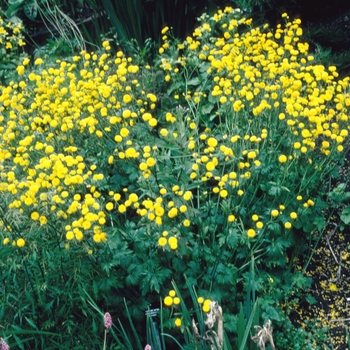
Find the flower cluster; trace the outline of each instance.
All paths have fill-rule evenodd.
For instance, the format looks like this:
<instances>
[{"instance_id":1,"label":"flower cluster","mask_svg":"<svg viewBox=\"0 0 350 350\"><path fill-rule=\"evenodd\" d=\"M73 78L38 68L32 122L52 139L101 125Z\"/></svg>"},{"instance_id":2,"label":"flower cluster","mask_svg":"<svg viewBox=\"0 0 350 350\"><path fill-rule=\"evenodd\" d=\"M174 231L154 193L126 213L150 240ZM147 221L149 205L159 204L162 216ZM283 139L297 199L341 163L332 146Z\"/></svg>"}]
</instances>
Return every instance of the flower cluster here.
<instances>
[{"instance_id":1,"label":"flower cluster","mask_svg":"<svg viewBox=\"0 0 350 350\"><path fill-rule=\"evenodd\" d=\"M176 294L175 290L170 290L168 296L167 295L164 299L164 304L169 307L170 306L175 305L179 305L180 303L180 298L176 296Z\"/></svg>"}]
</instances>

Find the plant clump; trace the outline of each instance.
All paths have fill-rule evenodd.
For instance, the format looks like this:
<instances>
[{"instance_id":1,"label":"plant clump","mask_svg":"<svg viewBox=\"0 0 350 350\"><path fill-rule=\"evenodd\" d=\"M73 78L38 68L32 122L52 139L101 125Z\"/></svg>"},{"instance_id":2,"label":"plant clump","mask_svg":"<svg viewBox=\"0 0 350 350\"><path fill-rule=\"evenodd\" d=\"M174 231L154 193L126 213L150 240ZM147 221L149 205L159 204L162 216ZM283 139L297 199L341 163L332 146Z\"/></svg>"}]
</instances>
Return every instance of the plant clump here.
<instances>
[{"instance_id":1,"label":"plant clump","mask_svg":"<svg viewBox=\"0 0 350 350\"><path fill-rule=\"evenodd\" d=\"M235 314L238 301L249 279L249 266L253 258L258 270L256 290L262 293L269 288L271 275L281 289L285 280L291 278L289 265L293 258L307 250L306 242L312 245L315 234L325 226L324 210L326 206L323 187L324 179L335 174L347 148L350 103L349 78L339 80L335 66L323 67L308 51L308 44L301 41L302 31L299 19L291 21L285 13L286 24L273 30L266 26L254 28L250 19L242 17L240 11L228 7L212 16L202 15L200 25L182 44L169 36L169 28L163 28L159 56L154 66L137 64L121 51L112 52L109 41L105 41L100 53L83 51L78 55L54 62L39 58L31 65L25 60L17 67L18 79L0 87L0 193L1 235L4 248L12 252L6 259L17 261L34 259L39 249L49 245L51 257L64 257L65 264L75 272L74 262L67 262L77 254L90 262L94 269L101 264L108 250L118 249L120 255L109 268L104 265L103 271L126 277L111 287L105 284L95 285L94 294L103 304L106 291L119 293L137 288L143 300L163 293L173 279L184 283L183 275L213 300L218 300L228 314ZM276 320L277 316L266 305L261 307L266 319ZM170 294L163 299L166 306L179 303L181 299ZM82 283L74 272L72 283ZM234 321L227 326L234 332Z\"/></svg>"}]
</instances>

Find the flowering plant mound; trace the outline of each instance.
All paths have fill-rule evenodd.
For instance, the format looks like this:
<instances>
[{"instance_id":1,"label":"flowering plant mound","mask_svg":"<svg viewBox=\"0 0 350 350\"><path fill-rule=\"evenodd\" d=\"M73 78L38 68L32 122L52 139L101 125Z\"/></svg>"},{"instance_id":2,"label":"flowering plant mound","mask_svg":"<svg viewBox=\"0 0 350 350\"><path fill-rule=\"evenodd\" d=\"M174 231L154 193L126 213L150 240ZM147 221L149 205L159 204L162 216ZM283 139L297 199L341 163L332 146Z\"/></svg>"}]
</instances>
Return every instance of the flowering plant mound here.
<instances>
[{"instance_id":1,"label":"flowering plant mound","mask_svg":"<svg viewBox=\"0 0 350 350\"><path fill-rule=\"evenodd\" d=\"M0 15L0 61L1 59L0 68L0 77L1 81L8 81L15 76L16 68L21 60L23 60L26 56L23 49L25 45L24 37L23 33L24 29L21 22L13 22L4 20ZM29 63L29 60L24 62ZM0 13L1 16L1 10Z\"/></svg>"},{"instance_id":2,"label":"flowering plant mound","mask_svg":"<svg viewBox=\"0 0 350 350\"><path fill-rule=\"evenodd\" d=\"M25 261L29 266L25 276L50 289L53 281L59 286L67 285L83 310L90 309L79 293L84 286L101 303L115 304L129 289L137 307L147 308L147 302L157 299L158 293L164 294L172 278L182 283L184 274L197 289L225 306L225 312L237 313L236 297L242 292L252 258L259 272L256 283L257 292L267 290L273 274L277 284L290 276L288 267L291 259L303 252L325 224L323 211L325 206L323 179L337 172L337 165L343 158L348 135L349 77L338 81L336 68L314 63L314 57L308 53L308 45L299 41L302 34L299 20L289 21L272 32L268 27L252 28L250 19L242 18L239 10L226 8L211 17L203 14L200 25L183 44L168 37L168 28L164 28L159 57L154 66L136 65L120 51L112 53L108 41L104 42L102 52L83 52L79 55L52 63L38 58L32 66L19 65L18 80L0 88L0 108L1 232L4 248L9 254L0 264L12 264L14 271L19 271L18 263ZM60 292L51 290L51 297L35 297L36 307L59 301ZM48 311L46 328L54 330L62 316L52 320ZM272 320L271 305L261 305L265 314ZM40 296L44 292L31 281L32 292ZM90 276L95 280L88 285Z\"/></svg>"}]
</instances>

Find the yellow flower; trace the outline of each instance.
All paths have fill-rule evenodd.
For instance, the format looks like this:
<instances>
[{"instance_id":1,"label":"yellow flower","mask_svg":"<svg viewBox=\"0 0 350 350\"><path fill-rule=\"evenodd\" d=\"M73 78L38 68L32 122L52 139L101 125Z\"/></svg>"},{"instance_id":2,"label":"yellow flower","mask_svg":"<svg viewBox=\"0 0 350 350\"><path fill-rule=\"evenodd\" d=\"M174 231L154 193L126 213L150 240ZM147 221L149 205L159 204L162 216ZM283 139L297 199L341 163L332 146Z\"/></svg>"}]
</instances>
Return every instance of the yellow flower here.
<instances>
[{"instance_id":1,"label":"yellow flower","mask_svg":"<svg viewBox=\"0 0 350 350\"><path fill-rule=\"evenodd\" d=\"M168 296L164 298L164 304L167 306L171 306L173 303L173 298L170 296Z\"/></svg>"},{"instance_id":2,"label":"yellow flower","mask_svg":"<svg viewBox=\"0 0 350 350\"><path fill-rule=\"evenodd\" d=\"M187 206L185 205L181 205L183 206L179 206L181 207L179 208L181 213L183 213L187 211Z\"/></svg>"},{"instance_id":3,"label":"yellow flower","mask_svg":"<svg viewBox=\"0 0 350 350\"><path fill-rule=\"evenodd\" d=\"M36 221L37 220L39 219L39 213L35 211L31 213L31 219Z\"/></svg>"},{"instance_id":4,"label":"yellow flower","mask_svg":"<svg viewBox=\"0 0 350 350\"><path fill-rule=\"evenodd\" d=\"M176 318L174 322L175 324L175 326L180 327L182 324L182 322L180 318Z\"/></svg>"},{"instance_id":5,"label":"yellow flower","mask_svg":"<svg viewBox=\"0 0 350 350\"><path fill-rule=\"evenodd\" d=\"M332 291L338 291L338 288L336 284L332 283L331 283L329 287L329 290Z\"/></svg>"},{"instance_id":6,"label":"yellow flower","mask_svg":"<svg viewBox=\"0 0 350 350\"><path fill-rule=\"evenodd\" d=\"M183 225L186 227L189 227L191 224L190 220L186 219L183 221Z\"/></svg>"},{"instance_id":7,"label":"yellow flower","mask_svg":"<svg viewBox=\"0 0 350 350\"><path fill-rule=\"evenodd\" d=\"M151 118L148 122L151 127L155 127L157 124L157 120L155 118Z\"/></svg>"},{"instance_id":8,"label":"yellow flower","mask_svg":"<svg viewBox=\"0 0 350 350\"><path fill-rule=\"evenodd\" d=\"M164 247L167 243L167 239L164 237L160 237L158 240L158 244L162 247Z\"/></svg>"},{"instance_id":9,"label":"yellow flower","mask_svg":"<svg viewBox=\"0 0 350 350\"><path fill-rule=\"evenodd\" d=\"M132 101L132 97L128 94L125 94L123 97L124 104L125 103L130 103Z\"/></svg>"},{"instance_id":10,"label":"yellow flower","mask_svg":"<svg viewBox=\"0 0 350 350\"><path fill-rule=\"evenodd\" d=\"M215 138L211 137L207 140L207 142L208 146L212 147L216 147L218 142L217 141Z\"/></svg>"},{"instance_id":11,"label":"yellow flower","mask_svg":"<svg viewBox=\"0 0 350 350\"><path fill-rule=\"evenodd\" d=\"M259 220L256 224L256 227L259 229L263 228L263 223L260 221Z\"/></svg>"},{"instance_id":12,"label":"yellow flower","mask_svg":"<svg viewBox=\"0 0 350 350\"><path fill-rule=\"evenodd\" d=\"M252 151L249 151L247 155L248 159L252 159L256 158L256 152Z\"/></svg>"},{"instance_id":13,"label":"yellow flower","mask_svg":"<svg viewBox=\"0 0 350 350\"><path fill-rule=\"evenodd\" d=\"M16 68L17 72L19 75L23 75L25 70L24 66L22 65L21 65Z\"/></svg>"},{"instance_id":14,"label":"yellow flower","mask_svg":"<svg viewBox=\"0 0 350 350\"><path fill-rule=\"evenodd\" d=\"M211 171L215 169L215 164L212 162L208 162L206 165L206 169L209 171Z\"/></svg>"},{"instance_id":15,"label":"yellow flower","mask_svg":"<svg viewBox=\"0 0 350 350\"><path fill-rule=\"evenodd\" d=\"M248 229L247 234L249 238L254 238L256 234L255 230L253 229Z\"/></svg>"},{"instance_id":16,"label":"yellow flower","mask_svg":"<svg viewBox=\"0 0 350 350\"><path fill-rule=\"evenodd\" d=\"M287 161L287 157L284 155L280 155L279 158L279 162L284 163Z\"/></svg>"},{"instance_id":17,"label":"yellow flower","mask_svg":"<svg viewBox=\"0 0 350 350\"><path fill-rule=\"evenodd\" d=\"M21 248L22 247L25 245L25 240L23 238L19 238L17 241L17 246Z\"/></svg>"},{"instance_id":18,"label":"yellow flower","mask_svg":"<svg viewBox=\"0 0 350 350\"><path fill-rule=\"evenodd\" d=\"M290 229L292 226L293 225L289 222L286 222L284 225L286 229Z\"/></svg>"},{"instance_id":19,"label":"yellow flower","mask_svg":"<svg viewBox=\"0 0 350 350\"><path fill-rule=\"evenodd\" d=\"M161 34L164 35L169 29L169 27L168 26L164 27L161 31Z\"/></svg>"},{"instance_id":20,"label":"yellow flower","mask_svg":"<svg viewBox=\"0 0 350 350\"><path fill-rule=\"evenodd\" d=\"M126 206L123 204L122 204L118 206L118 210L120 213L124 213L126 210Z\"/></svg>"},{"instance_id":21,"label":"yellow flower","mask_svg":"<svg viewBox=\"0 0 350 350\"><path fill-rule=\"evenodd\" d=\"M162 136L165 137L168 135L168 130L164 128L163 128L159 131Z\"/></svg>"},{"instance_id":22,"label":"yellow flower","mask_svg":"<svg viewBox=\"0 0 350 350\"><path fill-rule=\"evenodd\" d=\"M3 244L6 245L10 242L10 240L7 236L3 241Z\"/></svg>"},{"instance_id":23,"label":"yellow flower","mask_svg":"<svg viewBox=\"0 0 350 350\"><path fill-rule=\"evenodd\" d=\"M207 313L210 311L210 302L212 301L208 300L209 301L208 303L206 299L203 305L202 310Z\"/></svg>"},{"instance_id":24,"label":"yellow flower","mask_svg":"<svg viewBox=\"0 0 350 350\"><path fill-rule=\"evenodd\" d=\"M252 220L254 221L258 221L259 217L258 215L254 214L252 216Z\"/></svg>"},{"instance_id":25,"label":"yellow flower","mask_svg":"<svg viewBox=\"0 0 350 350\"><path fill-rule=\"evenodd\" d=\"M201 304L204 302L204 298L202 297L198 297L197 301L200 305Z\"/></svg>"},{"instance_id":26,"label":"yellow flower","mask_svg":"<svg viewBox=\"0 0 350 350\"><path fill-rule=\"evenodd\" d=\"M168 213L168 217L171 218L172 218L176 217L178 213L178 209L176 208L171 208L171 209Z\"/></svg>"},{"instance_id":27,"label":"yellow flower","mask_svg":"<svg viewBox=\"0 0 350 350\"><path fill-rule=\"evenodd\" d=\"M114 206L112 202L108 202L106 205L106 209L109 211L113 210Z\"/></svg>"},{"instance_id":28,"label":"yellow flower","mask_svg":"<svg viewBox=\"0 0 350 350\"><path fill-rule=\"evenodd\" d=\"M39 65L43 63L43 60L41 58L37 58L34 63L35 65Z\"/></svg>"},{"instance_id":29,"label":"yellow flower","mask_svg":"<svg viewBox=\"0 0 350 350\"><path fill-rule=\"evenodd\" d=\"M149 157L148 159L147 157L146 163L148 167L153 167L156 163L155 159L151 157Z\"/></svg>"},{"instance_id":30,"label":"yellow flower","mask_svg":"<svg viewBox=\"0 0 350 350\"><path fill-rule=\"evenodd\" d=\"M192 192L190 191L186 191L183 196L184 200L189 201L192 197Z\"/></svg>"},{"instance_id":31,"label":"yellow flower","mask_svg":"<svg viewBox=\"0 0 350 350\"><path fill-rule=\"evenodd\" d=\"M176 237L170 237L168 240L169 245L172 250L173 250L177 249L178 245L178 242Z\"/></svg>"},{"instance_id":32,"label":"yellow flower","mask_svg":"<svg viewBox=\"0 0 350 350\"><path fill-rule=\"evenodd\" d=\"M279 214L278 210L272 210L271 213L272 217L277 217Z\"/></svg>"},{"instance_id":33,"label":"yellow flower","mask_svg":"<svg viewBox=\"0 0 350 350\"><path fill-rule=\"evenodd\" d=\"M181 304L180 303L180 298L178 297L174 297L173 302L175 305Z\"/></svg>"},{"instance_id":34,"label":"yellow flower","mask_svg":"<svg viewBox=\"0 0 350 350\"><path fill-rule=\"evenodd\" d=\"M309 206L314 206L314 204L315 204L313 200L309 199L308 198L307 203Z\"/></svg>"},{"instance_id":35,"label":"yellow flower","mask_svg":"<svg viewBox=\"0 0 350 350\"><path fill-rule=\"evenodd\" d=\"M228 194L227 190L224 189L220 191L220 197L225 198L229 195Z\"/></svg>"},{"instance_id":36,"label":"yellow flower","mask_svg":"<svg viewBox=\"0 0 350 350\"><path fill-rule=\"evenodd\" d=\"M128 129L124 127L122 129L121 127L120 134L122 137L127 137L129 134L129 129Z\"/></svg>"},{"instance_id":37,"label":"yellow flower","mask_svg":"<svg viewBox=\"0 0 350 350\"><path fill-rule=\"evenodd\" d=\"M293 212L292 213L291 211L290 216L292 219L296 219L297 217L297 213Z\"/></svg>"},{"instance_id":38,"label":"yellow flower","mask_svg":"<svg viewBox=\"0 0 350 350\"><path fill-rule=\"evenodd\" d=\"M235 216L232 214L228 216L228 221L231 222L235 221Z\"/></svg>"}]
</instances>

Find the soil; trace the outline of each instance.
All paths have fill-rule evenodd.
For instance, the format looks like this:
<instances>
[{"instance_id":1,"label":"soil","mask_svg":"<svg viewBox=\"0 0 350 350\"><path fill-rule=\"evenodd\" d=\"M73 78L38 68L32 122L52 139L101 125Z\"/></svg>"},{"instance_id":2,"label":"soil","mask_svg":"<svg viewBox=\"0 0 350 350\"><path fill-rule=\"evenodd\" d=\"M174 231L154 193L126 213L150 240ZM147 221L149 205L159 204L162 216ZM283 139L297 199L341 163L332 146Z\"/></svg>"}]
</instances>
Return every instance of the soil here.
<instances>
[{"instance_id":1,"label":"soil","mask_svg":"<svg viewBox=\"0 0 350 350\"><path fill-rule=\"evenodd\" d=\"M327 345L329 349L340 350L345 350L350 348L350 240L349 227L342 228L340 217L341 210L350 203L345 203L330 215L329 223L324 233L317 233L322 235L314 249L312 258L305 271L306 275L312 278L311 288L305 293L305 299L300 301L298 310L293 316L295 322L301 326L305 326L305 320L315 321L315 327L320 328L324 327L328 328L328 338ZM347 183L346 191L350 191L349 179L350 167L350 153L348 152L345 163L339 170L340 177L332 184L334 187L342 183ZM302 271L305 262L297 267Z\"/></svg>"}]
</instances>

